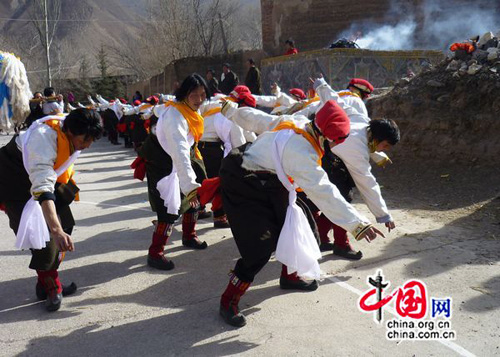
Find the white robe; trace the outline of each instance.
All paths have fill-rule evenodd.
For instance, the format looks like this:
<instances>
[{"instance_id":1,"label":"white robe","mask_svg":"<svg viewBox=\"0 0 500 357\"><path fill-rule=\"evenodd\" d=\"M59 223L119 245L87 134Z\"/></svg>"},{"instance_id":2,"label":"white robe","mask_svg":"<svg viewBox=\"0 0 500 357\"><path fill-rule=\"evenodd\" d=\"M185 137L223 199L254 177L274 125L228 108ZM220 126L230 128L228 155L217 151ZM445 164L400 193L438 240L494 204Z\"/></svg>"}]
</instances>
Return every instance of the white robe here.
<instances>
[{"instance_id":1,"label":"white robe","mask_svg":"<svg viewBox=\"0 0 500 357\"><path fill-rule=\"evenodd\" d=\"M376 218L378 223L386 223L393 220L388 210L379 186L371 171L370 158L370 152L368 146L367 130L370 120L364 113L354 106L350 105L322 79L318 79L315 83L315 89L323 103L329 100L335 100L342 107L349 117L351 121L351 129L349 137L343 143L332 148L332 152L336 155L343 161L352 177L363 199Z\"/></svg>"},{"instance_id":2,"label":"white robe","mask_svg":"<svg viewBox=\"0 0 500 357\"><path fill-rule=\"evenodd\" d=\"M318 155L310 143L300 135L293 135L288 141L283 151L282 160L283 168L286 174L293 178L295 182L331 221L350 232L355 232L361 225L365 226L371 222L356 211L342 196L335 185L330 182L326 173L318 163ZM310 121L305 117L288 115L274 116L249 107L243 107L228 112L228 118L247 130L256 132L259 136L249 149L244 154L242 167L250 171L266 171L275 172L273 159L271 154L277 132L271 132L281 121L294 121L299 127Z\"/></svg>"}]
</instances>

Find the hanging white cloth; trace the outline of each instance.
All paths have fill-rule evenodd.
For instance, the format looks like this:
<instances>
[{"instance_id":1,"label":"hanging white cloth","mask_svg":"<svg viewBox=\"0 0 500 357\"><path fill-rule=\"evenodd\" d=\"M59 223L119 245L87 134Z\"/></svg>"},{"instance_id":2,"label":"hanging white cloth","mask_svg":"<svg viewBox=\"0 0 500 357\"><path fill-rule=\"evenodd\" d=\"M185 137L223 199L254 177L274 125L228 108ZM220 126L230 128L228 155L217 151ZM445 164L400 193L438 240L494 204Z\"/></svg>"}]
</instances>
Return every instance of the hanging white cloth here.
<instances>
[{"instance_id":1,"label":"hanging white cloth","mask_svg":"<svg viewBox=\"0 0 500 357\"><path fill-rule=\"evenodd\" d=\"M214 126L218 137L223 141L224 145L224 157L226 157L232 149L231 136L231 130L233 123L223 116L223 115L219 113L214 116Z\"/></svg>"},{"instance_id":2,"label":"hanging white cloth","mask_svg":"<svg viewBox=\"0 0 500 357\"><path fill-rule=\"evenodd\" d=\"M181 205L181 193L179 179L175 166L172 162L172 172L167 176L161 179L157 184L157 189L160 193L160 197L164 200L164 204L167 209L167 213L175 215L178 215ZM156 135L161 146L171 157L172 155L166 150L168 148L163 130L157 129L163 127L162 122L167 116L163 110L157 124ZM190 146L194 145L194 139L191 133L188 133L187 139ZM167 112L171 107L166 108Z\"/></svg>"},{"instance_id":3,"label":"hanging white cloth","mask_svg":"<svg viewBox=\"0 0 500 357\"><path fill-rule=\"evenodd\" d=\"M15 245L17 249L41 249L45 247L47 242L50 241L50 234L40 204L32 196L25 205L23 209L19 226L16 236L16 241ZM52 120L64 121L64 117L58 116L47 116L34 122L27 131L23 139L22 146L23 165L28 173L28 163L27 144L30 136L33 131L41 126L45 121ZM55 171L58 177L62 175L75 161L82 151L76 151Z\"/></svg>"},{"instance_id":4,"label":"hanging white cloth","mask_svg":"<svg viewBox=\"0 0 500 357\"><path fill-rule=\"evenodd\" d=\"M297 185L291 183L284 171L282 163L283 150L287 142L296 133L292 130L280 130L275 136L272 155L277 175L281 182L289 192L289 204L286 214L285 222L280 233L275 254L276 259L287 266L289 274L296 272L300 277L309 277L315 279L320 279L321 271L318 261L321 257L321 253L318 245L305 214L302 210L296 203L297 196L296 191Z\"/></svg>"}]
</instances>

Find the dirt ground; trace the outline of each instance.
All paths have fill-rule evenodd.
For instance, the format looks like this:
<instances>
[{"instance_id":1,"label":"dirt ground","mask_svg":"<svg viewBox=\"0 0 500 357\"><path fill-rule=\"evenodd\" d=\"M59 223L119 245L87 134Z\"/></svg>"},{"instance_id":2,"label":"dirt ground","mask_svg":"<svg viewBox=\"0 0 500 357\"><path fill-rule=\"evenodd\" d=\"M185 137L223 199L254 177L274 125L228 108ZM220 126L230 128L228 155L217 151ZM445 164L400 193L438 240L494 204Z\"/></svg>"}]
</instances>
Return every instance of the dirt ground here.
<instances>
[{"instance_id":1,"label":"dirt ground","mask_svg":"<svg viewBox=\"0 0 500 357\"><path fill-rule=\"evenodd\" d=\"M398 226L395 231L372 243L359 242L353 243L365 253L362 260L355 262L338 259L328 252L323 255L321 266L326 275L315 293L297 293L280 290L278 286L280 264L273 260L265 267L241 302L241 308L248 318L248 325L238 331L222 323L217 313L219 297L227 282L227 274L238 255L230 229L212 230L210 220L199 221L198 230L201 238L210 244L206 252L195 252L182 248L178 226L166 251L176 263L176 269L167 273L151 270L145 265L154 216L149 209L144 183L133 179L129 166L135 156L131 150L101 140L79 158L77 181L81 189L81 202L74 204L76 251L67 257L61 271L62 281L75 280L79 286L78 294L64 299L62 310L49 315L34 296L35 275L27 268L29 253L13 249L14 238L4 214L0 214L0 323L0 356L67 355L80 356L249 355L357 356L362 355L387 356L490 356L500 354L500 192L498 167L477 163L472 166L412 158L406 150L398 149L389 154L395 163L385 169L374 168L385 198ZM375 324L371 314L361 314L356 305L359 294L370 289L365 280L379 269L394 286L413 278L425 281L430 293L438 297L449 296L453 298L453 329L458 333L455 341L386 341L384 328ZM354 206L367 216L372 217L356 194ZM0 135L0 146L10 138ZM390 310L385 310L385 319L391 318Z\"/></svg>"}]
</instances>

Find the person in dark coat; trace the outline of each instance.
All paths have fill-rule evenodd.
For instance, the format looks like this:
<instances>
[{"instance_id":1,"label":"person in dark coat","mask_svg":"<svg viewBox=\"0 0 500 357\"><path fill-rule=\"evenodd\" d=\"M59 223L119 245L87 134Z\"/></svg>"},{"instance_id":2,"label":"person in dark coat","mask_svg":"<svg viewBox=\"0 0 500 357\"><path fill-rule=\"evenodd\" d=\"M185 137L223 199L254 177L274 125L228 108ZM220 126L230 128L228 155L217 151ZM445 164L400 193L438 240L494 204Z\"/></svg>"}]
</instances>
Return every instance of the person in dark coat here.
<instances>
[{"instance_id":1,"label":"person in dark coat","mask_svg":"<svg viewBox=\"0 0 500 357\"><path fill-rule=\"evenodd\" d=\"M231 67L229 63L224 63L223 66L223 72L221 76L221 81L219 87L220 91L225 94L227 95L238 85L239 81L238 77L232 70L231 72Z\"/></svg>"},{"instance_id":2,"label":"person in dark coat","mask_svg":"<svg viewBox=\"0 0 500 357\"><path fill-rule=\"evenodd\" d=\"M247 60L247 64L249 68L247 74L245 81L245 85L249 88L252 94L256 95L260 95L262 94L260 70L256 67L254 60L251 58Z\"/></svg>"},{"instance_id":3,"label":"person in dark coat","mask_svg":"<svg viewBox=\"0 0 500 357\"><path fill-rule=\"evenodd\" d=\"M208 88L210 92L209 97L213 96L216 93L220 93L219 84L218 80L215 77L215 71L212 69L208 69L210 70L207 70L206 76Z\"/></svg>"}]
</instances>

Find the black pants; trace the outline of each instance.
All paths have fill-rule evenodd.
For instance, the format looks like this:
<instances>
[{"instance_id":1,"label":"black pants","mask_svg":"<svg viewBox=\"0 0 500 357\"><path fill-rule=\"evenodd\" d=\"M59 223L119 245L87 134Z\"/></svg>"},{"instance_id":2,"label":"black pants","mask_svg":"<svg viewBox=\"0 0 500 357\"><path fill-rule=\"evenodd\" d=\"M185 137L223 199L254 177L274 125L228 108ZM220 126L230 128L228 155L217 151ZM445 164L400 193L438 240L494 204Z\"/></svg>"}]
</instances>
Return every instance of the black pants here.
<instances>
[{"instance_id":1,"label":"black pants","mask_svg":"<svg viewBox=\"0 0 500 357\"><path fill-rule=\"evenodd\" d=\"M229 221L234 238L241 256L236 264L235 273L238 278L247 282L252 282L255 276L265 265L269 261L271 254L275 251L280 233L285 220L288 203L288 192L276 175L252 173L241 168L242 155L248 144L231 152L222 162L220 173L222 194L224 207Z\"/></svg>"},{"instance_id":2,"label":"black pants","mask_svg":"<svg viewBox=\"0 0 500 357\"><path fill-rule=\"evenodd\" d=\"M221 141L217 142L200 142L198 146L203 158L204 163L208 178L218 177L224 152L223 147Z\"/></svg>"},{"instance_id":3,"label":"black pants","mask_svg":"<svg viewBox=\"0 0 500 357\"><path fill-rule=\"evenodd\" d=\"M52 237L44 249L31 249L32 257L29 268L36 270L44 270L42 271L58 269L60 263L59 256L60 251L58 249ZM10 201L5 202L6 212L9 218L9 225L16 235L17 234L22 214L23 209L26 203L22 201ZM73 230L74 222L69 207L66 208L64 214L60 215L62 227L65 233L71 235Z\"/></svg>"},{"instance_id":4,"label":"black pants","mask_svg":"<svg viewBox=\"0 0 500 357\"><path fill-rule=\"evenodd\" d=\"M30 191L31 185L28 175L24 168L22 160L22 155L15 142L15 135L10 142L0 149L0 202L4 203L6 207L6 212L9 218L9 224L12 230L17 234L23 210L26 203L31 197ZM45 248L38 250L32 249L32 259L30 265L30 269L43 270L48 270L57 269L59 265L59 252L52 238ZM61 221L62 228L67 234L71 234L74 224L73 216L68 205L59 205L56 194L56 211Z\"/></svg>"}]
</instances>

